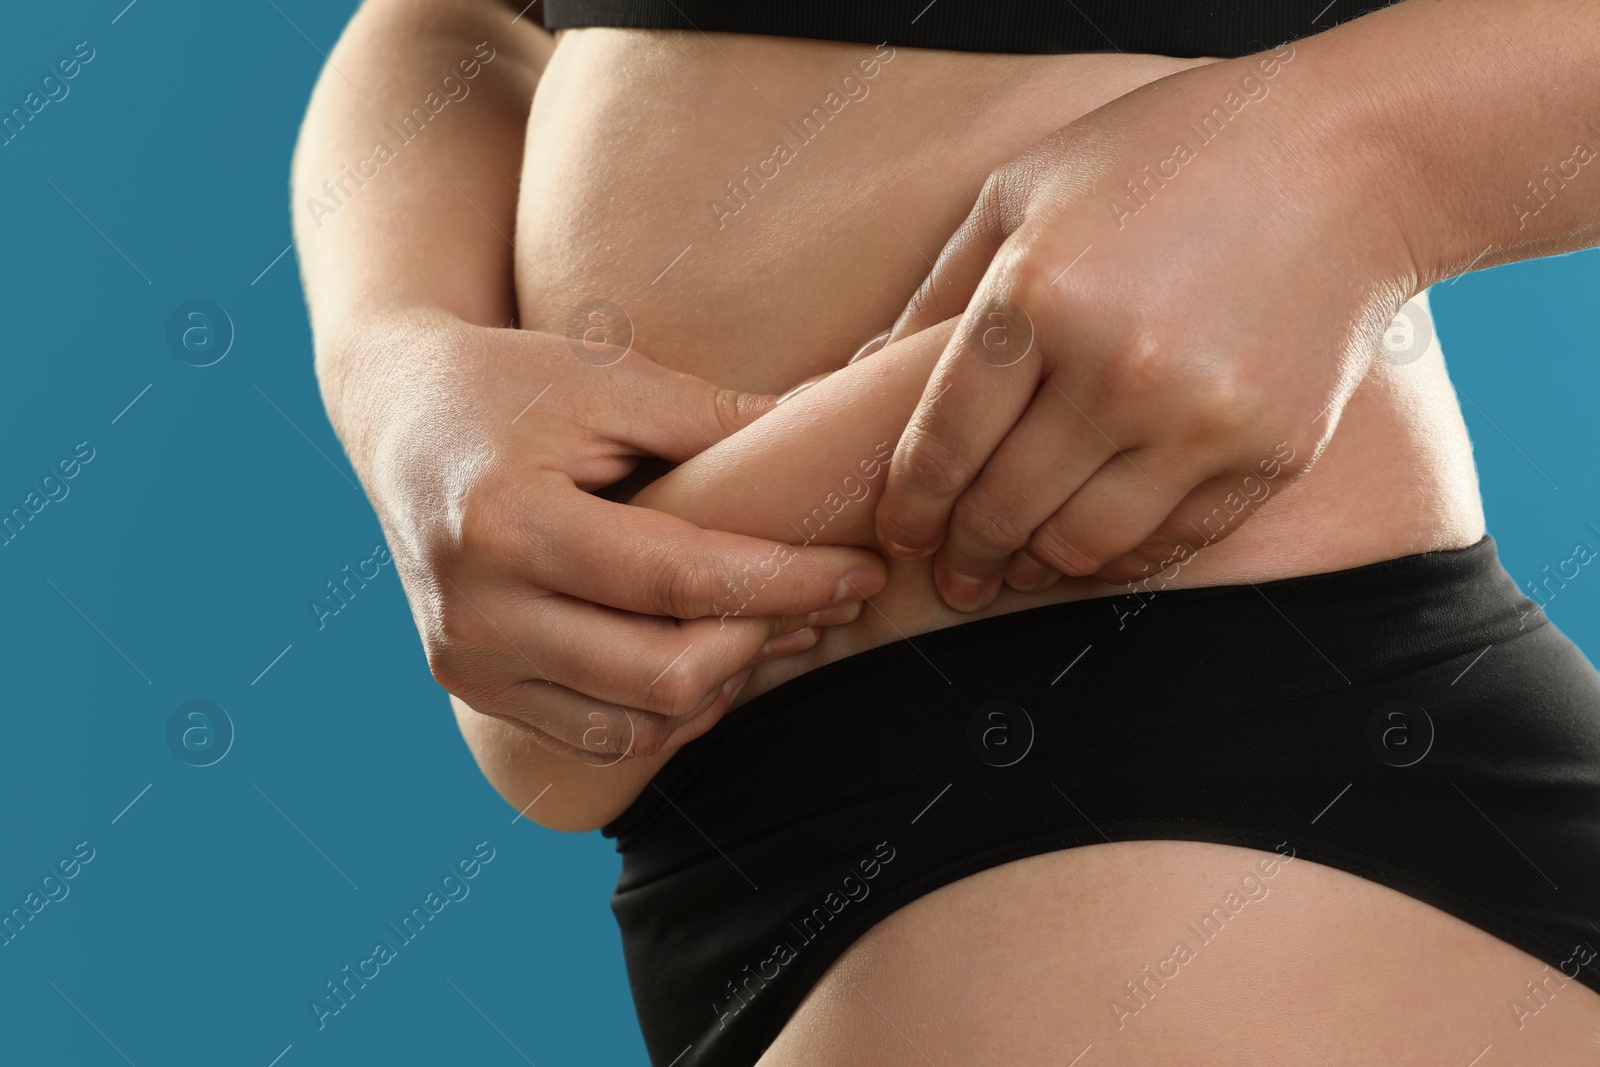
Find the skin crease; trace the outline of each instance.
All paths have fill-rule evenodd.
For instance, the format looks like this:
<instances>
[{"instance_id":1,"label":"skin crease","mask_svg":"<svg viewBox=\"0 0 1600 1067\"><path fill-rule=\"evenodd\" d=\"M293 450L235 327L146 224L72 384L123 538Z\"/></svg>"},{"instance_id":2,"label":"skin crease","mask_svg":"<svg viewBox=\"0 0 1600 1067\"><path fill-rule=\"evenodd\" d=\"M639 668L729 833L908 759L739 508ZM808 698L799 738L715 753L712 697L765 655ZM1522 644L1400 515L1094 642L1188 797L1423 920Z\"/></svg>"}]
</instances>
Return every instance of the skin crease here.
<instances>
[{"instance_id":1,"label":"skin crease","mask_svg":"<svg viewBox=\"0 0 1600 1067\"><path fill-rule=\"evenodd\" d=\"M784 118L810 108L870 47L717 35L717 50L691 34L568 31L539 88L530 125L518 232L518 292L523 326L559 331L574 305L599 293L627 310L637 349L666 364L741 388L774 392L839 366L855 347L894 320L991 170L1060 123L1183 63L1159 57L996 57L898 51L859 100L720 227L706 203L748 163L764 157ZM1505 1004L1544 968L1525 953L1399 892L1306 861L1285 866L1266 901L1123 1031L1105 1002L1264 854L1204 843L1140 842L1046 854L979 873L913 902L876 927L823 977L763 1060L766 1065L1067 1063L1091 1044L1085 1064L1184 1064L1467 1063L1492 1043L1494 1062L1562 1065L1594 1062L1600 997L1570 981L1552 1005L1518 1031ZM1484 529L1468 442L1438 346L1408 366L1376 364L1353 393L1334 438L1314 469L1182 572L1186 584L1218 584L1321 571L1476 541ZM950 326L947 321L840 372L650 485L634 501L728 529L780 537L884 439L895 439ZM509 724L476 715L458 699L457 718L486 776L529 819L571 830L597 825L621 811L668 755L596 769L550 754ZM933 592L928 560L893 563L889 586L855 622L828 628L814 647L757 668L739 699L854 651L974 617L949 611ZM1104 592L1093 580L1068 578L1043 595L1004 594L988 613ZM870 512L851 504L824 536L871 545Z\"/></svg>"},{"instance_id":2,"label":"skin crease","mask_svg":"<svg viewBox=\"0 0 1600 1067\"><path fill-rule=\"evenodd\" d=\"M575 308L599 296L626 310L634 347L664 365L747 391L776 392L842 365L863 341L891 325L928 271L928 257L958 226L989 173L1053 129L1152 79L1206 62L1144 55L1004 56L898 49L866 80L858 64L877 55L871 47L789 39L729 37L727 60L694 35L596 29L565 32L541 80L529 122L515 260L520 322L526 328L561 332ZM1244 525L1181 569L1173 585L1267 580L1474 543L1484 531L1470 447L1438 345L1406 367L1378 363L1343 412L1339 432L1309 475L1279 491ZM678 467L634 500L713 527L797 541L793 525L883 441L897 441L927 372L898 377L889 397L872 379L899 357L888 348L823 382ZM480 720L457 700L457 719L495 783L520 808L553 782L536 820L569 829L598 826L625 808L665 757L624 761L603 775L525 743L514 724ZM891 562L889 585L853 623L825 628L814 646L757 667L738 697L742 702L797 674L870 647L977 617L954 612L939 599L926 559ZM729 217L708 207L751 161L769 157L790 116L806 114L852 73L865 90ZM1111 592L1102 581L1071 578L1040 594L1006 593L982 615ZM818 542L875 546L867 512L881 495L877 484L865 507L848 509ZM663 93L658 83L691 76L695 94ZM618 716L597 726L597 737L626 734L628 722ZM932 339L948 337L948 323L920 347L922 367L933 367ZM643 177L629 160L672 160ZM760 69L762 89L753 91L739 70Z\"/></svg>"},{"instance_id":3,"label":"skin crease","mask_svg":"<svg viewBox=\"0 0 1600 1067\"><path fill-rule=\"evenodd\" d=\"M1210 512L1267 442L1286 438L1312 456L1333 432L1345 399L1369 368L1374 341L1411 293L1471 266L1581 249L1600 243L1600 195L1578 175L1597 155L1590 145L1600 10L1588 0L1433 0L1400 4L1273 51L1165 77L1040 140L997 172L895 329L915 331L960 303L971 307L901 443L877 518L879 541L901 559L938 551L934 575L952 606L980 607L1001 583L1036 589L1051 571L1128 577L1165 558L1190 521ZM961 352L995 304L1033 327L1037 371L999 382ZM1139 206L1105 209L1105 190L1130 189L1144 184ZM1060 418L1062 393L1079 397L1095 422ZM1232 123L1214 137L1194 133L1193 116L1209 113ZM1396 41L1426 60L1391 66ZM1303 428L1311 411L1327 413L1314 432Z\"/></svg>"},{"instance_id":4,"label":"skin crease","mask_svg":"<svg viewBox=\"0 0 1600 1067\"><path fill-rule=\"evenodd\" d=\"M902 51L814 144L720 229L704 205L746 164L760 160L783 121L813 106L869 47L725 37L587 32L568 35L535 104L517 242L549 276L518 279L524 324L564 332L573 302L600 293L626 306L638 329L637 349L729 384L776 390L839 364L856 345L892 322L992 170L1064 121L1188 62L1147 56L997 57ZM496 123L517 95L497 88L514 68L531 95L536 66L512 67L512 12L479 3L366 5L364 32L334 53L361 93L329 75L318 88L321 127L296 150L307 191L369 151L372 131L410 105L481 38L494 37L504 56L478 82L473 95L316 233L297 208L297 235L317 327L319 372L331 414L367 488L386 418L385 395L399 408L480 387L469 363L415 389L401 381L428 368L403 329L348 357L339 339L400 322L412 307L441 308L479 327L506 323L515 311L510 272L533 273L507 250L517 140ZM902 1033L939 1063L1068 1063L1082 1050L1105 998L1161 949L1183 904L1212 901L1246 869L1236 849L1165 842L1076 849L990 870L918 900L875 929L822 980L767 1058L771 1064L924 1063ZM1592 1064L1595 995L1571 983L1522 1031L1513 1031L1503 1003L1542 971L1530 958L1405 896L1308 863L1289 867L1235 941L1217 947L1123 1032L1101 1039L1080 1063L1326 1063L1309 1043L1339 1063L1467 1063L1492 1041L1483 1063ZM1325 551L1376 530L1388 542L1364 548L1391 555L1471 540L1477 507L1469 453L1438 354L1405 368L1373 368L1317 469L1245 525L1237 541L1263 526L1258 562L1307 571L1343 565ZM592 827L637 791L660 761L632 760L603 771L553 757L524 733L456 703L459 722L485 773L515 807L548 826ZM1394 131L1438 175L1476 174L1495 153L1453 159L1438 138L1465 125L1444 113L1425 137ZM799 667L894 637L870 609L860 623L830 629ZM1449 50L1477 58L1502 46L1493 41L1404 49L1411 62L1371 64L1397 81L1418 80L1424 54ZM1484 122L1509 154L1540 157L1535 122ZM928 575L897 565L893 610L911 617ZM1538 218L1560 231L1562 213L1586 196L1576 184ZM1463 267L1487 242L1465 226L1459 252L1440 258ZM826 439L817 435L783 459L807 466ZM1480 2L1509 33L1519 32L1498 3ZM545 383L526 380L505 420ZM1324 507L1290 506L1321 484ZM1246 1005L1249 978L1274 1006ZM1162 888L1163 898L1129 870L1128 859ZM343 127L330 120L341 107L362 120ZM1491 74L1518 67L1497 50ZM1485 195L1483 211L1504 211L1504 197ZM400 490L390 504L423 506ZM945 618L929 599L926 625Z\"/></svg>"},{"instance_id":5,"label":"skin crease","mask_svg":"<svg viewBox=\"0 0 1600 1067\"><path fill-rule=\"evenodd\" d=\"M725 683L751 666L772 637L849 617L838 590L872 596L886 578L881 556L859 548L809 547L770 585L762 614L722 622L715 618L731 578L780 547L771 541L702 528L671 516L606 500L597 493L639 466L641 455L681 462L770 409L776 397L745 394L653 363L639 354L615 366L575 358L568 336L518 329L509 234L515 227L523 133L541 72L555 48L553 37L510 0L370 0L353 17L316 85L295 150L292 170L295 234L315 343L317 377L328 416L378 515L435 681L484 713L516 719L577 760L593 755L594 717L630 708L628 747L637 756L709 725L732 697ZM395 118L419 102L441 111L420 136L400 135ZM363 182L360 160L382 156L386 145L393 158Z\"/></svg>"}]
</instances>

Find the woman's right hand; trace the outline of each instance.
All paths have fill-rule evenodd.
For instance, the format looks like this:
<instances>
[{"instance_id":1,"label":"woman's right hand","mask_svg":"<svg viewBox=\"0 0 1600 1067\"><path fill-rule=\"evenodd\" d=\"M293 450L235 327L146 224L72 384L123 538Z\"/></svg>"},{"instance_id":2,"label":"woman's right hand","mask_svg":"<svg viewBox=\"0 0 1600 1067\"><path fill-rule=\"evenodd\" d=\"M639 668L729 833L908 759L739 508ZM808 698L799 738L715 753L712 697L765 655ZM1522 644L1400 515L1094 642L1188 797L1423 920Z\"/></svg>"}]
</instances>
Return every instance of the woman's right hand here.
<instances>
[{"instance_id":1,"label":"woman's right hand","mask_svg":"<svg viewBox=\"0 0 1600 1067\"><path fill-rule=\"evenodd\" d=\"M475 326L443 312L420 311L349 332L332 342L339 374L323 375L324 398L383 524L436 681L476 710L518 724L551 750L597 762L647 755L684 743L713 726L755 663L814 644L816 626L847 622L886 581L884 562L871 551L840 547L791 548L780 542L699 528L686 520L593 495L629 474L645 455L680 463L770 410L774 397L743 394L665 368L639 354L531 331ZM382 390L340 388L363 367L406 367Z\"/></svg>"}]
</instances>

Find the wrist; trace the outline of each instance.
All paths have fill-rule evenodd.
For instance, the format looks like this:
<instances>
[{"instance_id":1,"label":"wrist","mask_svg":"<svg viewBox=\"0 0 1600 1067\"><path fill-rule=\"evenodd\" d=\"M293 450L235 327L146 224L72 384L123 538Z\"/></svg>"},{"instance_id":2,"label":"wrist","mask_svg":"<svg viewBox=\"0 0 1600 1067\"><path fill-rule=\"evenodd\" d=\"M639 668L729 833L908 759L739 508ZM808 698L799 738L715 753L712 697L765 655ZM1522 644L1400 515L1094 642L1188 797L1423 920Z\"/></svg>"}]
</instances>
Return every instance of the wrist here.
<instances>
[{"instance_id":1,"label":"wrist","mask_svg":"<svg viewBox=\"0 0 1600 1067\"><path fill-rule=\"evenodd\" d=\"M437 381L443 356L454 348L447 340L468 325L444 309L409 306L369 309L328 321L319 320L314 332L314 368L326 414L353 464L371 490L375 484L371 476L378 462L410 434L406 427L427 418L451 392Z\"/></svg>"},{"instance_id":2,"label":"wrist","mask_svg":"<svg viewBox=\"0 0 1600 1067\"><path fill-rule=\"evenodd\" d=\"M1336 149L1350 151L1362 161L1355 169L1357 186L1398 234L1416 269L1414 291L1466 270L1588 247L1600 241L1600 186L1581 175L1600 166L1600 128L1589 121L1593 99L1600 87L1591 55L1600 20L1593 9L1578 3L1518 3L1513 0L1439 0L1426 4L1398 4L1303 41L1301 51L1314 60L1325 98L1346 97Z\"/></svg>"},{"instance_id":3,"label":"wrist","mask_svg":"<svg viewBox=\"0 0 1600 1067\"><path fill-rule=\"evenodd\" d=\"M1349 77L1315 38L1204 67L1204 93L1193 100L1203 115L1212 103L1242 112L1232 124L1242 134L1228 163L1235 173L1239 199L1263 219L1288 221L1296 241L1329 265L1331 281L1390 296L1419 292L1422 268L1409 236L1414 226L1408 208L1419 200L1410 176L1398 170L1384 128L1371 115L1382 109L1381 96Z\"/></svg>"},{"instance_id":4,"label":"wrist","mask_svg":"<svg viewBox=\"0 0 1600 1067\"><path fill-rule=\"evenodd\" d=\"M1391 63L1374 63L1374 55L1394 49L1394 39L1367 26L1337 38L1332 31L1305 47L1318 66L1318 109L1322 116L1320 161L1343 191L1341 209L1362 222L1361 230L1387 245L1392 277L1410 297L1452 273L1465 240L1458 206L1463 190L1449 137L1442 136L1429 74L1394 78Z\"/></svg>"}]
</instances>

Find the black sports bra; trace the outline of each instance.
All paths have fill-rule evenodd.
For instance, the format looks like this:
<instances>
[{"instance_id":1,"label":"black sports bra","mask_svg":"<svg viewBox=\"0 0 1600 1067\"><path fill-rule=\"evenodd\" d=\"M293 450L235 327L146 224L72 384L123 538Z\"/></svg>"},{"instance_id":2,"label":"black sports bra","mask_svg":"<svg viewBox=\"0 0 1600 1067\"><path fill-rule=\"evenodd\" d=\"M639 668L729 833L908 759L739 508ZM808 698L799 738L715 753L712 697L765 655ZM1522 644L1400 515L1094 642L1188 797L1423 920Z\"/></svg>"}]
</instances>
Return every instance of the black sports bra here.
<instances>
[{"instance_id":1,"label":"black sports bra","mask_svg":"<svg viewBox=\"0 0 1600 1067\"><path fill-rule=\"evenodd\" d=\"M1245 55L1316 33L1382 7L1395 0L1332 0L1319 12L1317 2L1293 4L1280 0L1169 0L1152 4L1117 0L783 0L545 0L545 24L550 30L590 26L691 30L810 38L941 49L1016 53L1121 52L1159 54L1181 57Z\"/></svg>"}]
</instances>

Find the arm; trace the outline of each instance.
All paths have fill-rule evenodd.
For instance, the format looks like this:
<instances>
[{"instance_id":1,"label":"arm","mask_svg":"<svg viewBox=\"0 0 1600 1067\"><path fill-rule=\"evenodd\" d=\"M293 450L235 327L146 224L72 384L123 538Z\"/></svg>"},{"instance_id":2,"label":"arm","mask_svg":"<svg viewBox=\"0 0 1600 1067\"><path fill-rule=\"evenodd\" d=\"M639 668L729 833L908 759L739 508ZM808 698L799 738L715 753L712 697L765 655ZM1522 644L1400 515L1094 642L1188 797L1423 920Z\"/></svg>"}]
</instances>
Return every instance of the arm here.
<instances>
[{"instance_id":1,"label":"arm","mask_svg":"<svg viewBox=\"0 0 1600 1067\"><path fill-rule=\"evenodd\" d=\"M1320 79L1302 102L1309 108L1322 107L1357 85L1363 102L1344 131L1349 143L1361 146L1358 179L1403 233L1415 259L1418 289L1470 269L1590 248L1600 242L1600 181L1593 181L1600 148L1600 5L1588 0L1414 0L1348 24L1304 43Z\"/></svg>"},{"instance_id":2,"label":"arm","mask_svg":"<svg viewBox=\"0 0 1600 1067\"><path fill-rule=\"evenodd\" d=\"M511 247L495 231L510 233L514 223L524 128L539 75L554 48L552 39L533 18L511 22L517 6L497 0L373 0L361 6L336 46L312 96L292 161L293 226L317 348L317 368L331 417L358 465L371 456L374 444L364 433L383 413L384 391L367 388L371 374L404 370L401 359L376 367L384 352L353 360L335 341L391 319L429 310L482 326L507 324L515 316ZM418 125L399 126L420 105L428 119L408 142L401 139ZM427 115L428 94L446 102L438 115Z\"/></svg>"},{"instance_id":3,"label":"arm","mask_svg":"<svg viewBox=\"0 0 1600 1067\"><path fill-rule=\"evenodd\" d=\"M667 512L706 527L799 543L871 546L874 542L872 510L888 470L888 461L955 324L953 319L895 342L863 360L840 369L739 432L679 466L635 495L631 503Z\"/></svg>"},{"instance_id":4,"label":"arm","mask_svg":"<svg viewBox=\"0 0 1600 1067\"><path fill-rule=\"evenodd\" d=\"M635 352L609 367L574 358L567 339L503 327L515 314L511 245L525 121L553 40L513 4L484 0L373 0L360 10L335 49L313 95L295 155L292 178L295 222L325 406L384 527L436 680L455 696L573 762L602 753L648 755L706 728L732 701L724 681L759 660L769 638L802 627L807 613L832 608L843 578L853 576L867 596L883 585L882 560L860 549L818 548L801 554L772 587L761 611L723 626L717 618L739 572L772 554L773 542L698 528L674 517L608 501L588 492L619 480L647 454L683 461L771 408L772 398L742 395L666 369ZM628 719L629 731L595 731L595 717ZM409 116L421 131L402 137ZM482 734L463 725L470 745Z\"/></svg>"},{"instance_id":5,"label":"arm","mask_svg":"<svg viewBox=\"0 0 1600 1067\"><path fill-rule=\"evenodd\" d=\"M630 502L674 515L702 526L798 544L863 545L872 543L872 504L887 472L887 462L954 322L934 326L838 371L640 490ZM457 700L457 717L484 773L507 800L533 821L550 828L579 831L597 828L621 813L671 754L660 753L600 766L585 766L536 744L508 723L479 715ZM767 585L786 557L780 551L741 573L730 614L761 611ZM631 723L597 718L593 727L628 738ZM830 623L851 621L842 615Z\"/></svg>"}]
</instances>

